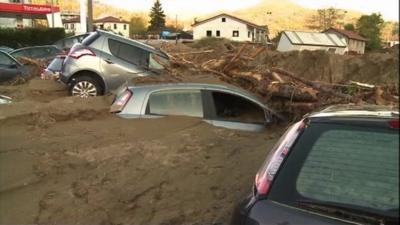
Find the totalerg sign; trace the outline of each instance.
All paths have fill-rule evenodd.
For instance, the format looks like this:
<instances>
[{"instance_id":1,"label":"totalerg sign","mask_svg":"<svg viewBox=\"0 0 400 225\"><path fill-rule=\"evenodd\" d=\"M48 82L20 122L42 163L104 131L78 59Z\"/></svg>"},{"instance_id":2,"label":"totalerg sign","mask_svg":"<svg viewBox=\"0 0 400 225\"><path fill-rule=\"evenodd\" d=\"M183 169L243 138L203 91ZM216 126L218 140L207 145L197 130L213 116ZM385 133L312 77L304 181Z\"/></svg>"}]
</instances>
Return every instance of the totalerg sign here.
<instances>
[{"instance_id":1,"label":"totalerg sign","mask_svg":"<svg viewBox=\"0 0 400 225\"><path fill-rule=\"evenodd\" d=\"M59 7L53 7L53 11L51 6L47 5L24 4L22 4L2 3L0 3L0 12L20 13L25 14L48 14L53 12L59 12L60 11Z\"/></svg>"}]
</instances>

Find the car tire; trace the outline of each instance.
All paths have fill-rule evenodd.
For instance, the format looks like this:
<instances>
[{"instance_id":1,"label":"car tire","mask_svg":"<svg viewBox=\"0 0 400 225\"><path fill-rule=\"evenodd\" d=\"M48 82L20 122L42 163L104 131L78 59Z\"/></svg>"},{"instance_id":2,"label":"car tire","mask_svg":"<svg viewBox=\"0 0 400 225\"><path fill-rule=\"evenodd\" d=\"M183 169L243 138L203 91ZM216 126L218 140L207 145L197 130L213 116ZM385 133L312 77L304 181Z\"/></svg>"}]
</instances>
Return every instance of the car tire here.
<instances>
[{"instance_id":1,"label":"car tire","mask_svg":"<svg viewBox=\"0 0 400 225\"><path fill-rule=\"evenodd\" d=\"M71 83L69 91L71 96L78 96L82 98L94 97L97 96L102 95L102 90L101 86L98 81L94 78L89 76L81 76L77 78Z\"/></svg>"}]
</instances>

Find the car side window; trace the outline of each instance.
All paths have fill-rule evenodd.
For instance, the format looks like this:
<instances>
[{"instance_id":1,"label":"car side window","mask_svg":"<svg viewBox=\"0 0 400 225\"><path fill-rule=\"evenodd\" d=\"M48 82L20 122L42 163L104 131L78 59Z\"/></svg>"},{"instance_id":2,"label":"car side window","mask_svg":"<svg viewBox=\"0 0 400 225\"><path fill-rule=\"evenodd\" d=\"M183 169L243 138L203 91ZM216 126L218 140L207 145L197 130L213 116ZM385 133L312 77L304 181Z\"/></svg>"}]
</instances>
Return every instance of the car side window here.
<instances>
[{"instance_id":1,"label":"car side window","mask_svg":"<svg viewBox=\"0 0 400 225\"><path fill-rule=\"evenodd\" d=\"M251 123L265 123L265 112L263 108L255 103L243 97L228 93L215 91L211 93L214 102L216 114L216 119L221 120L238 122Z\"/></svg>"},{"instance_id":2,"label":"car side window","mask_svg":"<svg viewBox=\"0 0 400 225\"><path fill-rule=\"evenodd\" d=\"M3 65L10 65L14 63L15 63L11 58L4 54L0 52L0 64Z\"/></svg>"},{"instance_id":3,"label":"car side window","mask_svg":"<svg viewBox=\"0 0 400 225\"><path fill-rule=\"evenodd\" d=\"M128 44L111 39L108 39L109 48L111 53L118 58L119 58L129 63L140 66L144 67L148 67L149 63L149 52Z\"/></svg>"},{"instance_id":4,"label":"car side window","mask_svg":"<svg viewBox=\"0 0 400 225\"><path fill-rule=\"evenodd\" d=\"M147 114L164 115L178 115L196 117L203 117L203 113L202 96L200 90L170 90L166 91L161 91L152 93L149 98L148 103L147 110Z\"/></svg>"}]
</instances>

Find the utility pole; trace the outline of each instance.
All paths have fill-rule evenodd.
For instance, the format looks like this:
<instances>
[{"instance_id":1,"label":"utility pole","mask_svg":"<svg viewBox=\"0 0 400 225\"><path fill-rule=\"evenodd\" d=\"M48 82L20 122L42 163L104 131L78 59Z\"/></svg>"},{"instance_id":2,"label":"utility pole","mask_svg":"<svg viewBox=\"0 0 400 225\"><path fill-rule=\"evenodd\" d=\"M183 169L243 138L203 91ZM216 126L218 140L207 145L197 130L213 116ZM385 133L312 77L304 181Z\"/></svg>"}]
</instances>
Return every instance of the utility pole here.
<instances>
[{"instance_id":1,"label":"utility pole","mask_svg":"<svg viewBox=\"0 0 400 225\"><path fill-rule=\"evenodd\" d=\"M54 6L54 0L51 0L51 9L52 23L52 28L56 27L55 26L54 12L53 8Z\"/></svg>"},{"instance_id":2,"label":"utility pole","mask_svg":"<svg viewBox=\"0 0 400 225\"><path fill-rule=\"evenodd\" d=\"M93 27L93 4L92 0L87 0L87 4L88 10L87 8L88 15L87 13L88 18L87 22L88 32L92 32L94 30Z\"/></svg>"},{"instance_id":3,"label":"utility pole","mask_svg":"<svg viewBox=\"0 0 400 225\"><path fill-rule=\"evenodd\" d=\"M79 33L81 34L86 33L88 32L87 27L87 0L80 0L80 31Z\"/></svg>"}]
</instances>

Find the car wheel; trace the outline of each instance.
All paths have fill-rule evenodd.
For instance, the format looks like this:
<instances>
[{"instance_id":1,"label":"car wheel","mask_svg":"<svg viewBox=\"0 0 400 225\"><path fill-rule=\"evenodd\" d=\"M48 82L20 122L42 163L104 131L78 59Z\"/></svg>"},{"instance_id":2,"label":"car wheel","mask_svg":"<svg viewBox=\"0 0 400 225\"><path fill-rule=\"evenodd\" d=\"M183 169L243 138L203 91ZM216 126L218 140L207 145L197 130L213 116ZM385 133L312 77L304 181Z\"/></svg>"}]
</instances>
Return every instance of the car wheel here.
<instances>
[{"instance_id":1,"label":"car wheel","mask_svg":"<svg viewBox=\"0 0 400 225\"><path fill-rule=\"evenodd\" d=\"M72 84L70 88L70 94L73 96L78 96L82 98L94 97L95 96L101 95L101 87L97 80L91 77L87 76L81 76L76 79Z\"/></svg>"}]
</instances>

